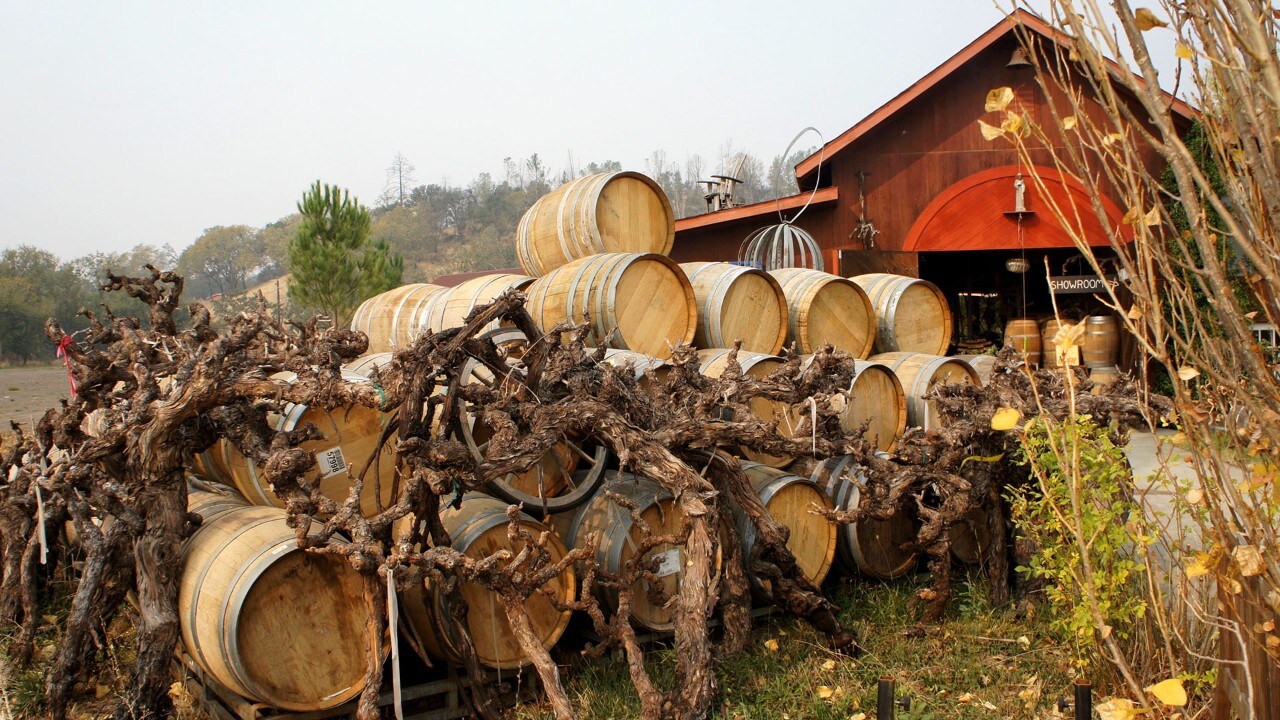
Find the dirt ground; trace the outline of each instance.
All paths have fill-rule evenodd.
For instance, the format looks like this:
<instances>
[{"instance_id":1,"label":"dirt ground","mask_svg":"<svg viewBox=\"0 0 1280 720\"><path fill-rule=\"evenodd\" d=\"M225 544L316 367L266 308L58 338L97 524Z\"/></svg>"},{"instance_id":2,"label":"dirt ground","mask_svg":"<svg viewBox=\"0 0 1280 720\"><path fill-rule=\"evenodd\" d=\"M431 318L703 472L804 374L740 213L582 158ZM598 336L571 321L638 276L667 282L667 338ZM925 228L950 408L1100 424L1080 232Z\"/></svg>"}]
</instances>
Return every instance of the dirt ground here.
<instances>
[{"instance_id":1,"label":"dirt ground","mask_svg":"<svg viewBox=\"0 0 1280 720\"><path fill-rule=\"evenodd\" d=\"M26 366L0 368L0 431L8 430L11 419L27 426L62 399L69 396L69 388L66 370L61 364L30 364Z\"/></svg>"}]
</instances>

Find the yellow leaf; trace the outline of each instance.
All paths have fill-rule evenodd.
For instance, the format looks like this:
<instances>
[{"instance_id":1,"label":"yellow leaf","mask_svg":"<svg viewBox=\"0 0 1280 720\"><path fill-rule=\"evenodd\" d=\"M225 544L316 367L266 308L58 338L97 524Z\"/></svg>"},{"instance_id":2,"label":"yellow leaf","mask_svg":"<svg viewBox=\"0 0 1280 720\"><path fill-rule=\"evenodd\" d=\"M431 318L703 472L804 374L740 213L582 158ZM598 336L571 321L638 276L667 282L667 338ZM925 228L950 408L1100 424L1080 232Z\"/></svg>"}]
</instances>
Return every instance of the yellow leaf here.
<instances>
[{"instance_id":1,"label":"yellow leaf","mask_svg":"<svg viewBox=\"0 0 1280 720\"><path fill-rule=\"evenodd\" d=\"M865 713L860 712L850 716L848 720L866 720L867 717Z\"/></svg>"},{"instance_id":2,"label":"yellow leaf","mask_svg":"<svg viewBox=\"0 0 1280 720\"><path fill-rule=\"evenodd\" d=\"M764 643L764 647L769 650L773 652L777 652L780 647L778 641L775 639L769 639Z\"/></svg>"},{"instance_id":3,"label":"yellow leaf","mask_svg":"<svg viewBox=\"0 0 1280 720\"><path fill-rule=\"evenodd\" d=\"M1009 87L1005 86L992 89L987 94L984 108L986 112L999 112L1005 110L1015 97L1013 90Z\"/></svg>"},{"instance_id":4,"label":"yellow leaf","mask_svg":"<svg viewBox=\"0 0 1280 720\"><path fill-rule=\"evenodd\" d=\"M1086 328L1084 323L1062 323L1055 335L1053 340L1054 344L1058 347L1060 352L1067 348L1077 347L1081 345L1083 336Z\"/></svg>"},{"instance_id":5,"label":"yellow leaf","mask_svg":"<svg viewBox=\"0 0 1280 720\"><path fill-rule=\"evenodd\" d=\"M1030 646L1031 642L1027 636L1023 635L1018 637L1016 641L1019 645L1025 648Z\"/></svg>"},{"instance_id":6,"label":"yellow leaf","mask_svg":"<svg viewBox=\"0 0 1280 720\"><path fill-rule=\"evenodd\" d=\"M1240 545L1233 550L1233 558L1244 577L1251 577L1261 574L1266 567L1261 553L1256 546L1248 545Z\"/></svg>"},{"instance_id":7,"label":"yellow leaf","mask_svg":"<svg viewBox=\"0 0 1280 720\"><path fill-rule=\"evenodd\" d=\"M1157 700L1166 705L1184 707L1187 702L1187 694L1180 679L1172 678L1146 688Z\"/></svg>"},{"instance_id":8,"label":"yellow leaf","mask_svg":"<svg viewBox=\"0 0 1280 720\"><path fill-rule=\"evenodd\" d=\"M1107 639L1112 635L1113 631L1113 627L1110 625L1104 625L1101 632L1102 639Z\"/></svg>"},{"instance_id":9,"label":"yellow leaf","mask_svg":"<svg viewBox=\"0 0 1280 720\"><path fill-rule=\"evenodd\" d=\"M967 703L971 702L976 698L970 693L966 692L958 697L958 701L962 703Z\"/></svg>"},{"instance_id":10,"label":"yellow leaf","mask_svg":"<svg viewBox=\"0 0 1280 720\"><path fill-rule=\"evenodd\" d=\"M1156 226L1160 224L1160 215L1158 206L1153 206L1150 211L1147 212L1143 219L1145 224L1148 226Z\"/></svg>"},{"instance_id":11,"label":"yellow leaf","mask_svg":"<svg viewBox=\"0 0 1280 720\"><path fill-rule=\"evenodd\" d=\"M983 138L988 141L993 140L1004 135L1004 131L1000 128L991 125L981 120L978 121Z\"/></svg>"},{"instance_id":12,"label":"yellow leaf","mask_svg":"<svg viewBox=\"0 0 1280 720\"><path fill-rule=\"evenodd\" d=\"M1179 41L1175 46L1175 53L1178 58L1189 60L1194 58L1194 54L1190 47Z\"/></svg>"},{"instance_id":13,"label":"yellow leaf","mask_svg":"<svg viewBox=\"0 0 1280 720\"><path fill-rule=\"evenodd\" d=\"M828 671L834 670L836 666L836 662L833 660L826 660L822 665L822 669Z\"/></svg>"},{"instance_id":14,"label":"yellow leaf","mask_svg":"<svg viewBox=\"0 0 1280 720\"><path fill-rule=\"evenodd\" d=\"M1130 720L1138 715L1141 711L1136 708L1131 700L1120 698L1114 698L1095 706L1098 715L1101 720Z\"/></svg>"},{"instance_id":15,"label":"yellow leaf","mask_svg":"<svg viewBox=\"0 0 1280 720\"><path fill-rule=\"evenodd\" d=\"M1211 558L1208 553L1201 553L1196 553L1187 563L1184 572L1188 579L1193 579L1210 573L1209 565Z\"/></svg>"},{"instance_id":16,"label":"yellow leaf","mask_svg":"<svg viewBox=\"0 0 1280 720\"><path fill-rule=\"evenodd\" d=\"M818 687L817 692L818 697L823 700L828 700L832 698L834 694L834 690L830 687L824 685Z\"/></svg>"},{"instance_id":17,"label":"yellow leaf","mask_svg":"<svg viewBox=\"0 0 1280 720\"><path fill-rule=\"evenodd\" d=\"M1177 374L1178 378L1186 382L1190 381L1201 374L1196 368L1189 366L1183 366L1178 369Z\"/></svg>"},{"instance_id":18,"label":"yellow leaf","mask_svg":"<svg viewBox=\"0 0 1280 720\"><path fill-rule=\"evenodd\" d=\"M1005 407L996 411L991 420L991 426L993 430L1004 431L1014 429L1021 417L1021 413L1017 409Z\"/></svg>"},{"instance_id":19,"label":"yellow leaf","mask_svg":"<svg viewBox=\"0 0 1280 720\"><path fill-rule=\"evenodd\" d=\"M57 617L54 615L42 615L41 618L46 624L51 625L56 625L58 621Z\"/></svg>"},{"instance_id":20,"label":"yellow leaf","mask_svg":"<svg viewBox=\"0 0 1280 720\"><path fill-rule=\"evenodd\" d=\"M1142 212L1140 208L1135 206L1128 209L1122 218L1122 223L1129 225L1136 225L1142 215Z\"/></svg>"},{"instance_id":21,"label":"yellow leaf","mask_svg":"<svg viewBox=\"0 0 1280 720\"><path fill-rule=\"evenodd\" d=\"M1024 136L1027 129L1021 116L1011 111L1007 111L1004 119L1001 124L1000 128L1009 133L1018 136Z\"/></svg>"},{"instance_id":22,"label":"yellow leaf","mask_svg":"<svg viewBox=\"0 0 1280 720\"><path fill-rule=\"evenodd\" d=\"M1201 504L1204 499L1204 494L1202 489L1198 488L1192 488L1186 495L1186 499L1188 503L1194 505Z\"/></svg>"},{"instance_id":23,"label":"yellow leaf","mask_svg":"<svg viewBox=\"0 0 1280 720\"><path fill-rule=\"evenodd\" d=\"M986 709L993 711L997 711L998 707L988 701L982 701L981 705Z\"/></svg>"},{"instance_id":24,"label":"yellow leaf","mask_svg":"<svg viewBox=\"0 0 1280 720\"><path fill-rule=\"evenodd\" d=\"M1062 122L1062 126L1064 130L1070 131L1075 129L1077 125L1077 120L1076 116L1072 115L1064 118Z\"/></svg>"},{"instance_id":25,"label":"yellow leaf","mask_svg":"<svg viewBox=\"0 0 1280 720\"><path fill-rule=\"evenodd\" d=\"M1144 318L1144 313L1137 305L1133 305L1129 310L1126 315L1128 319L1134 320L1138 320Z\"/></svg>"},{"instance_id":26,"label":"yellow leaf","mask_svg":"<svg viewBox=\"0 0 1280 720\"><path fill-rule=\"evenodd\" d=\"M1150 9L1144 8L1138 8L1135 13L1135 24L1139 30L1145 32L1157 27L1167 27L1167 23L1156 16Z\"/></svg>"},{"instance_id":27,"label":"yellow leaf","mask_svg":"<svg viewBox=\"0 0 1280 720\"><path fill-rule=\"evenodd\" d=\"M1176 446L1183 446L1188 442L1188 438L1184 431L1178 431L1169 438L1168 442Z\"/></svg>"},{"instance_id":28,"label":"yellow leaf","mask_svg":"<svg viewBox=\"0 0 1280 720\"><path fill-rule=\"evenodd\" d=\"M999 461L1004 457L1003 453L995 455L987 456L969 456L963 459L960 468L962 471L968 462L975 461L975 462L994 463Z\"/></svg>"}]
</instances>

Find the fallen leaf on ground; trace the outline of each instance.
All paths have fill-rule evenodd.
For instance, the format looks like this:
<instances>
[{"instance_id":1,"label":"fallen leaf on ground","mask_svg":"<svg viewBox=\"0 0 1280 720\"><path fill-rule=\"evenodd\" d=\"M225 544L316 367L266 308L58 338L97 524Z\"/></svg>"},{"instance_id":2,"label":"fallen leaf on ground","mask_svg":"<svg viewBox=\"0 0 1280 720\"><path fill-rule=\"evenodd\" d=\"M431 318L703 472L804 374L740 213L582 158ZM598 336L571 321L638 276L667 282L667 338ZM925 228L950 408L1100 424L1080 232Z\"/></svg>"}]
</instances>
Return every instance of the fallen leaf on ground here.
<instances>
[{"instance_id":1,"label":"fallen leaf on ground","mask_svg":"<svg viewBox=\"0 0 1280 720\"><path fill-rule=\"evenodd\" d=\"M780 647L778 641L775 639L769 639L764 643L764 647L769 650L774 652L778 651Z\"/></svg>"},{"instance_id":2,"label":"fallen leaf on ground","mask_svg":"<svg viewBox=\"0 0 1280 720\"><path fill-rule=\"evenodd\" d=\"M834 670L836 666L836 662L833 660L826 660L822 665L822 669L827 671Z\"/></svg>"},{"instance_id":3,"label":"fallen leaf on ground","mask_svg":"<svg viewBox=\"0 0 1280 720\"><path fill-rule=\"evenodd\" d=\"M1095 706L1098 715L1101 720L1130 720L1138 715L1140 711L1136 708L1131 700L1120 698L1114 698Z\"/></svg>"},{"instance_id":4,"label":"fallen leaf on ground","mask_svg":"<svg viewBox=\"0 0 1280 720\"><path fill-rule=\"evenodd\" d=\"M831 687L823 685L818 687L817 692L818 697L823 700L828 700L832 698L835 693Z\"/></svg>"}]
</instances>

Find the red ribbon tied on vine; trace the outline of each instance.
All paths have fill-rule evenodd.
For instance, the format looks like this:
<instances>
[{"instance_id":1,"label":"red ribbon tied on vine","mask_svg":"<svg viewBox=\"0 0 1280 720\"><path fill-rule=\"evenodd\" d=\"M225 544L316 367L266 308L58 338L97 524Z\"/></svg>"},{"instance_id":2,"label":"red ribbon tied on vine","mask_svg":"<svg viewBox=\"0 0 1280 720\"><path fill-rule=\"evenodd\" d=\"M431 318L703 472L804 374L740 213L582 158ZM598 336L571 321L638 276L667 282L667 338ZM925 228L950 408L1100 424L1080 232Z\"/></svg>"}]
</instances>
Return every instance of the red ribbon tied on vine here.
<instances>
[{"instance_id":1,"label":"red ribbon tied on vine","mask_svg":"<svg viewBox=\"0 0 1280 720\"><path fill-rule=\"evenodd\" d=\"M73 397L77 396L76 383L70 362L70 358L67 349L73 342L73 338L69 335L64 334L57 347L56 357L63 359L67 370L71 396Z\"/></svg>"}]
</instances>

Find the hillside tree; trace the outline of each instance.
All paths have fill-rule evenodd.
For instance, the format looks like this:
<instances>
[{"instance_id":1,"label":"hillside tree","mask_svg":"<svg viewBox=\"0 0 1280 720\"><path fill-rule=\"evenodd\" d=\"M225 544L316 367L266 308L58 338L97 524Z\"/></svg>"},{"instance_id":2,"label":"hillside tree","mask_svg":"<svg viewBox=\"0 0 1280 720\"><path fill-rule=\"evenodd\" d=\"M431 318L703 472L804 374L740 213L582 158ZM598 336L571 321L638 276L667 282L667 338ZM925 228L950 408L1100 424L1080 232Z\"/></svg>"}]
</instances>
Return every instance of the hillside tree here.
<instances>
[{"instance_id":1,"label":"hillside tree","mask_svg":"<svg viewBox=\"0 0 1280 720\"><path fill-rule=\"evenodd\" d=\"M353 310L365 299L401 284L404 264L401 256L392 252L383 240L371 240L371 220L369 211L345 190L316 181L298 204L302 220L287 250L292 274L289 287L290 299L299 306L317 309L329 317L336 326L348 324Z\"/></svg>"},{"instance_id":2,"label":"hillside tree","mask_svg":"<svg viewBox=\"0 0 1280 720\"><path fill-rule=\"evenodd\" d=\"M246 288L248 277L267 263L262 233L246 225L208 227L197 240L182 253L178 260L178 269L193 286L196 293L213 293L229 294Z\"/></svg>"}]
</instances>

